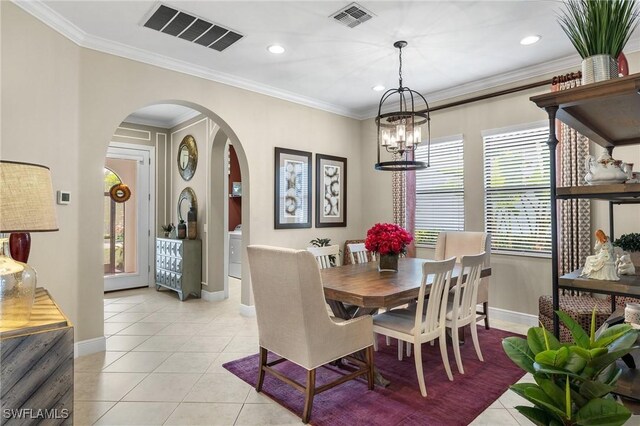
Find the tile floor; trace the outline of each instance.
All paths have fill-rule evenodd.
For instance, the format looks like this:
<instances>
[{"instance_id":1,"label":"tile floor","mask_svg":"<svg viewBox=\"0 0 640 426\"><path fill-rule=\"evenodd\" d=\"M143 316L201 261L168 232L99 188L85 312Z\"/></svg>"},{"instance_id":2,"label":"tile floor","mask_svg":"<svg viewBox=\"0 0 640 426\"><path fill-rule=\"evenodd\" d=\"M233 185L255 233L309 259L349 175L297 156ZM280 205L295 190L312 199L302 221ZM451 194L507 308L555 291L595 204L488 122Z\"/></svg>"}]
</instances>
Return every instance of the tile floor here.
<instances>
[{"instance_id":1,"label":"tile floor","mask_svg":"<svg viewBox=\"0 0 640 426\"><path fill-rule=\"evenodd\" d=\"M77 358L75 364L75 425L301 425L300 419L270 399L255 392L252 387L222 368L222 364L257 352L258 347L256 319L239 316L240 282L234 279L230 283L230 299L220 302L209 302L191 298L184 302L178 301L176 293L151 289L132 290L106 294L104 299L106 351ZM521 403L518 396L508 390L474 421L473 425L507 425L530 424L513 407ZM494 320L492 326L522 333L526 331L526 327Z\"/></svg>"}]
</instances>

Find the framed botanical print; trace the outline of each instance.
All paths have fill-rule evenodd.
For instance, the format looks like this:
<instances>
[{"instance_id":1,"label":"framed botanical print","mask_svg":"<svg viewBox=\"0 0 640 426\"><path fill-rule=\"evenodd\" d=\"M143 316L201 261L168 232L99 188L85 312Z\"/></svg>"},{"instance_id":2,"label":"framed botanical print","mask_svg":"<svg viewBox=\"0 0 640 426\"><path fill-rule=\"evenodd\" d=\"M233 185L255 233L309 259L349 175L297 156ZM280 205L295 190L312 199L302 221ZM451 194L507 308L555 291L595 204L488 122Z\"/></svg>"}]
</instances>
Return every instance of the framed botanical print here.
<instances>
[{"instance_id":1,"label":"framed botanical print","mask_svg":"<svg viewBox=\"0 0 640 426\"><path fill-rule=\"evenodd\" d=\"M317 228L324 227L345 227L347 224L347 158L316 154L316 198L315 225Z\"/></svg>"},{"instance_id":2,"label":"framed botanical print","mask_svg":"<svg viewBox=\"0 0 640 426\"><path fill-rule=\"evenodd\" d=\"M274 218L274 229L311 228L311 168L312 156L310 152L300 151L275 147Z\"/></svg>"}]
</instances>

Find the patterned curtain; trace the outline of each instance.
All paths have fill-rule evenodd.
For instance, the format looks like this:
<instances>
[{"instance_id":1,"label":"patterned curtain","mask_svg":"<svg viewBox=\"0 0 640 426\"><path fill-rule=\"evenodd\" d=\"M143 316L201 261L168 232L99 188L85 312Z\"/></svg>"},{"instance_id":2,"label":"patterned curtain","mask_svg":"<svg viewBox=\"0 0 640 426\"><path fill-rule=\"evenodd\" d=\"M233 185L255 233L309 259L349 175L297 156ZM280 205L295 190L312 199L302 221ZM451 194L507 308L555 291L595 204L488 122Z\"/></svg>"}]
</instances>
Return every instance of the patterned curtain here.
<instances>
[{"instance_id":1,"label":"patterned curtain","mask_svg":"<svg viewBox=\"0 0 640 426\"><path fill-rule=\"evenodd\" d=\"M577 269L584 265L587 256L590 255L591 246L590 200L561 200L558 205L558 220L562 227L558 229L559 249L559 271L561 275ZM586 173L585 166L585 158L589 153L589 139L563 123L557 121L557 131L559 142L557 182L559 186L580 186L585 185L584 177ZM573 80L554 86L553 90L566 90L580 85L580 80Z\"/></svg>"},{"instance_id":2,"label":"patterned curtain","mask_svg":"<svg viewBox=\"0 0 640 426\"><path fill-rule=\"evenodd\" d=\"M404 228L412 235L414 235L415 227L415 190L416 184L415 171L408 171L406 172L392 172L392 189L393 211L393 219L394 223ZM407 249L407 257L415 257L416 253L415 242L412 242ZM407 155L408 158L413 159L413 152L411 155Z\"/></svg>"}]
</instances>

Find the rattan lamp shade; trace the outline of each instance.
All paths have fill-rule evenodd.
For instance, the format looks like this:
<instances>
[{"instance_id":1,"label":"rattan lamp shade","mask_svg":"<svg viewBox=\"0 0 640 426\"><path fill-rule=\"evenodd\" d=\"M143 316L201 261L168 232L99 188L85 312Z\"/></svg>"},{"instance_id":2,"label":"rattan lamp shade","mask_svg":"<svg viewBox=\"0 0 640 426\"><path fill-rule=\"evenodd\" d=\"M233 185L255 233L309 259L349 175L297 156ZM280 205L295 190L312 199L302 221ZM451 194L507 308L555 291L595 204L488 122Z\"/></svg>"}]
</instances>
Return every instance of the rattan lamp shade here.
<instances>
[{"instance_id":1,"label":"rattan lamp shade","mask_svg":"<svg viewBox=\"0 0 640 426\"><path fill-rule=\"evenodd\" d=\"M5 161L0 161L0 232L34 232L57 231L58 227L54 203L50 169L44 166L35 164Z\"/></svg>"}]
</instances>

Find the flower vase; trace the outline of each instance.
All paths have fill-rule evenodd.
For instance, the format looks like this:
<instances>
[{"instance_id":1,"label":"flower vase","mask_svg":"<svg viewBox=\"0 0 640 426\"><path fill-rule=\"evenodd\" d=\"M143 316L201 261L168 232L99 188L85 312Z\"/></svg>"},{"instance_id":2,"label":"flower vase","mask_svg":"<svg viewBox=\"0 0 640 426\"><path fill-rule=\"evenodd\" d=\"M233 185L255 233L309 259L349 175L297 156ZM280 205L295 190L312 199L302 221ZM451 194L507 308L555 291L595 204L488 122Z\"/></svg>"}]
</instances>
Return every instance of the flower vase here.
<instances>
[{"instance_id":1,"label":"flower vase","mask_svg":"<svg viewBox=\"0 0 640 426\"><path fill-rule=\"evenodd\" d=\"M391 271L398 272L398 264L399 254L388 254L386 255L380 255L379 263L378 267L379 271Z\"/></svg>"}]
</instances>

